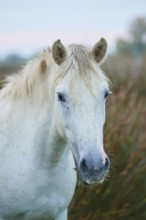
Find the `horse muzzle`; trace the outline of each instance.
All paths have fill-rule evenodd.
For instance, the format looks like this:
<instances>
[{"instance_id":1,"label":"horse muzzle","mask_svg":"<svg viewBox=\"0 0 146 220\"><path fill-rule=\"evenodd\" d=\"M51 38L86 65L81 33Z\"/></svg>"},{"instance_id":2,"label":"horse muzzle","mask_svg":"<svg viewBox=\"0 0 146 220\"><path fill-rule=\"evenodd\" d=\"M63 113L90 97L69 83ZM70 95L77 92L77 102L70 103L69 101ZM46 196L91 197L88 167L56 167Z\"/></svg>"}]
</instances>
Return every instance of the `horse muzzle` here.
<instances>
[{"instance_id":1,"label":"horse muzzle","mask_svg":"<svg viewBox=\"0 0 146 220\"><path fill-rule=\"evenodd\" d=\"M103 182L109 170L110 166L110 161L108 157L106 156L104 160L102 159L97 158L97 160L91 158L85 157L80 160L80 165L79 163L78 171L81 181L86 185L88 185L96 183L96 182L101 183Z\"/></svg>"}]
</instances>

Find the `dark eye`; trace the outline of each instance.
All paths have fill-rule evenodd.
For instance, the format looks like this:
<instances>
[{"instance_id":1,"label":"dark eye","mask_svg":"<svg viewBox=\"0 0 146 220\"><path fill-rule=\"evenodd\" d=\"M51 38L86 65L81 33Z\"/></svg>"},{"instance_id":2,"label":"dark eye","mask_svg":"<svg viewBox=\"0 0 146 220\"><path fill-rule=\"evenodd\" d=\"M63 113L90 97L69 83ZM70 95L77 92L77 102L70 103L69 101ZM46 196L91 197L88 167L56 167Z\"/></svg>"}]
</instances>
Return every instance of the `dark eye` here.
<instances>
[{"instance_id":1,"label":"dark eye","mask_svg":"<svg viewBox=\"0 0 146 220\"><path fill-rule=\"evenodd\" d=\"M58 100L62 102L65 102L66 101L65 98L64 94L63 94L59 92L57 95L58 96Z\"/></svg>"},{"instance_id":2,"label":"dark eye","mask_svg":"<svg viewBox=\"0 0 146 220\"><path fill-rule=\"evenodd\" d=\"M109 93L109 91L105 91L104 98L105 99L108 97Z\"/></svg>"}]
</instances>

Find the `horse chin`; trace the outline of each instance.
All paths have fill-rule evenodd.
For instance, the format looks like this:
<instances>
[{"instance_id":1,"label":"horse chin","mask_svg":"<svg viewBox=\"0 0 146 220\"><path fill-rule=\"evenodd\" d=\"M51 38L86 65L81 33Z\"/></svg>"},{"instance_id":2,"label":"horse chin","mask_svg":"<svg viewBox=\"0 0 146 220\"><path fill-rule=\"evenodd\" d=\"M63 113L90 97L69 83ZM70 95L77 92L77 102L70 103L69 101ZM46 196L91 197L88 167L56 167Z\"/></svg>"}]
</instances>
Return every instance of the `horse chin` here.
<instances>
[{"instance_id":1,"label":"horse chin","mask_svg":"<svg viewBox=\"0 0 146 220\"><path fill-rule=\"evenodd\" d=\"M95 186L104 182L104 178L100 179L99 179L95 181L90 180L92 181L88 180L82 180L83 185L90 186L88 185L92 185Z\"/></svg>"},{"instance_id":2,"label":"horse chin","mask_svg":"<svg viewBox=\"0 0 146 220\"><path fill-rule=\"evenodd\" d=\"M104 175L96 177L97 178L91 178L93 177L89 178L84 177L84 175L80 172L81 171L77 169L78 172L77 173L82 184L86 186L93 185L93 186L96 185L103 183L105 179L105 176Z\"/></svg>"},{"instance_id":3,"label":"horse chin","mask_svg":"<svg viewBox=\"0 0 146 220\"><path fill-rule=\"evenodd\" d=\"M88 186L92 185L93 186L99 185L100 184L104 182L104 178L94 181L92 181L82 180L83 185Z\"/></svg>"}]
</instances>

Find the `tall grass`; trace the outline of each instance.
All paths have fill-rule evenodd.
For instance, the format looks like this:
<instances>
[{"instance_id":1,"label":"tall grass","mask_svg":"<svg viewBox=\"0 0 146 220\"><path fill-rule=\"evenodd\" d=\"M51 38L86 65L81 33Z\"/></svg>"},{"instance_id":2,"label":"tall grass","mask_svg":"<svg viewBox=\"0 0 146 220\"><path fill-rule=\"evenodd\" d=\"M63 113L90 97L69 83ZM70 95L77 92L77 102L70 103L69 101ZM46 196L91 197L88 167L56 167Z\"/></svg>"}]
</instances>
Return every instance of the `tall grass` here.
<instances>
[{"instance_id":1,"label":"tall grass","mask_svg":"<svg viewBox=\"0 0 146 220\"><path fill-rule=\"evenodd\" d=\"M103 67L106 72L113 83L113 93L107 102L107 118L105 126L105 145L106 151L109 155L111 160L111 168L110 175L103 184L92 188L88 188L78 185L76 189L76 193L70 206L69 215L69 220L138 220L146 220L146 57L139 60L129 57L125 58L119 57L110 57Z\"/></svg>"}]
</instances>

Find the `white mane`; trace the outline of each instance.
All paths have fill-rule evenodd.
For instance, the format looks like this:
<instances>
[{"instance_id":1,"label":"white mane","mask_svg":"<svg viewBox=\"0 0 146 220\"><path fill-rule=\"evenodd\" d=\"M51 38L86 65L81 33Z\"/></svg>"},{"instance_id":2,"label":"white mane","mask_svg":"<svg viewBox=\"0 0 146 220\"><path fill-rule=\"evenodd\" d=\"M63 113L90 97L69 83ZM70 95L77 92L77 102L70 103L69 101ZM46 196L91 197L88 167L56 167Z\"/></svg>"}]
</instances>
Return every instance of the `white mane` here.
<instances>
[{"instance_id":1,"label":"white mane","mask_svg":"<svg viewBox=\"0 0 146 220\"><path fill-rule=\"evenodd\" d=\"M0 99L7 97L11 98L13 100L19 99L21 98L22 100L27 98L29 96L39 96L39 93L42 93L41 89L46 90L48 86L47 84L47 80L48 76L47 71L49 68L50 64L50 60L51 54L50 49L46 49L48 50L43 50L37 58L35 58L27 63L25 67L16 74L10 75L12 76L7 76L5 80L4 81L4 86L3 88L0 92ZM48 93L44 91L43 94L45 95Z\"/></svg>"},{"instance_id":2,"label":"white mane","mask_svg":"<svg viewBox=\"0 0 146 220\"><path fill-rule=\"evenodd\" d=\"M96 66L93 58L88 48L87 48L82 45L73 45L68 46L68 56L64 62L59 66L59 71L55 73L50 71L51 62L53 62L52 58L51 49L43 50L37 58L35 58L27 63L25 67L19 72L10 76L6 77L4 81L4 86L0 93L0 100L7 97L11 99L11 100L15 100L19 99L24 100L28 97L33 97L38 100L39 96L43 100L47 98L48 92L48 86L54 86L59 80L63 79L66 74L71 74L71 69L74 68L77 70L73 72L77 74L71 76L70 84L73 88L74 83L78 83L82 80L86 81L86 85L90 88L91 77L97 77L102 81L107 81L108 83L108 78L104 75L100 67L96 63ZM48 85L48 78L50 74L52 85ZM56 65L55 62L52 64ZM92 72L92 76L91 75Z\"/></svg>"}]
</instances>

